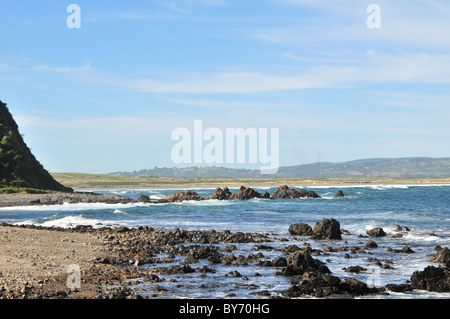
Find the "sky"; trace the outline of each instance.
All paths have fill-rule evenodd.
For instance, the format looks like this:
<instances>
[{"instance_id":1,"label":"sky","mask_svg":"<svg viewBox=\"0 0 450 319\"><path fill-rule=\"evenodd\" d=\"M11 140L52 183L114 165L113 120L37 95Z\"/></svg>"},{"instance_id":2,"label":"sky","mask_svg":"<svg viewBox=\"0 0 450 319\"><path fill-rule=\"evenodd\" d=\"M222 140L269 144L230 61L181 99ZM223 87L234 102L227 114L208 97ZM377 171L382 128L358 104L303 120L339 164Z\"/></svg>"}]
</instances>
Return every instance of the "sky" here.
<instances>
[{"instance_id":1,"label":"sky","mask_svg":"<svg viewBox=\"0 0 450 319\"><path fill-rule=\"evenodd\" d=\"M173 130L185 127L194 136L194 121L201 121L203 130L212 128L225 134L227 128L278 129L279 165L283 166L321 162L340 162L365 158L426 156L431 157L450 157L450 2L446 0L146 0L135 1L63 0L18 1L0 0L0 99L7 104L34 155L51 172L105 173L138 170L156 167L178 167L212 165L236 168L260 168L262 163L236 163L176 163L171 153L179 140L172 139ZM74 3L80 11L71 10Z\"/></svg>"}]
</instances>

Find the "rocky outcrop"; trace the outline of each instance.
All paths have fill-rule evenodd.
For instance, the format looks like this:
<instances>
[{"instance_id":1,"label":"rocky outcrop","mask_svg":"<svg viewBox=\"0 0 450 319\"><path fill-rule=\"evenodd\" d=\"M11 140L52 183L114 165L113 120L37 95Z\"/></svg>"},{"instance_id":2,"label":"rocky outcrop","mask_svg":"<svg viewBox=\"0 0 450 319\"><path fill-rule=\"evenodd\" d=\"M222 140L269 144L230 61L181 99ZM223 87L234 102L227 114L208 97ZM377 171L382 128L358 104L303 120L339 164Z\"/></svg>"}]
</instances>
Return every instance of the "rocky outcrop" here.
<instances>
[{"instance_id":1,"label":"rocky outcrop","mask_svg":"<svg viewBox=\"0 0 450 319\"><path fill-rule=\"evenodd\" d=\"M285 291L286 296L290 298L298 298L306 295L318 298L322 298L334 295L363 296L362 295L382 293L386 289L382 288L370 287L367 284L356 279L351 278L343 280L335 276L314 272L312 273L304 273L302 277L302 282L298 285L294 285Z\"/></svg>"},{"instance_id":2,"label":"rocky outcrop","mask_svg":"<svg viewBox=\"0 0 450 319\"><path fill-rule=\"evenodd\" d=\"M313 191L307 191L303 189L299 191L298 191L294 189L290 189L287 185L283 185L283 186L278 187L276 191L272 194L272 199L287 199L308 198L321 198L318 194Z\"/></svg>"},{"instance_id":3,"label":"rocky outcrop","mask_svg":"<svg viewBox=\"0 0 450 319\"><path fill-rule=\"evenodd\" d=\"M381 237L386 236L386 234L382 228L377 227L370 230L367 230L366 232L369 236L374 237Z\"/></svg>"},{"instance_id":4,"label":"rocky outcrop","mask_svg":"<svg viewBox=\"0 0 450 319\"><path fill-rule=\"evenodd\" d=\"M428 266L422 271L416 271L412 274L411 279L411 285L413 289L417 289L438 292L450 292L450 274L448 270L443 268L432 266Z\"/></svg>"},{"instance_id":5,"label":"rocky outcrop","mask_svg":"<svg viewBox=\"0 0 450 319\"><path fill-rule=\"evenodd\" d=\"M339 190L335 195L334 197L336 198L340 197L344 197L345 196L342 190Z\"/></svg>"},{"instance_id":6,"label":"rocky outcrop","mask_svg":"<svg viewBox=\"0 0 450 319\"><path fill-rule=\"evenodd\" d=\"M338 240L342 239L341 235L340 224L337 220L333 219L334 218L328 219L324 218L321 222L317 222L314 227L313 229L313 233L311 237L311 239L318 239L333 240L337 239Z\"/></svg>"},{"instance_id":7,"label":"rocky outcrop","mask_svg":"<svg viewBox=\"0 0 450 319\"><path fill-rule=\"evenodd\" d=\"M308 236L312 235L313 233L312 227L307 224L303 223L295 223L297 224L292 224L289 228L289 232L291 235Z\"/></svg>"},{"instance_id":8,"label":"rocky outcrop","mask_svg":"<svg viewBox=\"0 0 450 319\"><path fill-rule=\"evenodd\" d=\"M195 192L193 192L189 190L185 190L174 194L169 195L163 200L170 202L179 202L189 200L201 200L202 198Z\"/></svg>"},{"instance_id":9,"label":"rocky outcrop","mask_svg":"<svg viewBox=\"0 0 450 319\"><path fill-rule=\"evenodd\" d=\"M340 223L336 220L332 218L328 219L324 217L321 222L316 223L312 229L308 224L302 223L298 223L290 225L289 232L291 235L308 236L312 239L325 240L338 240L342 239L341 234Z\"/></svg>"},{"instance_id":10,"label":"rocky outcrop","mask_svg":"<svg viewBox=\"0 0 450 319\"><path fill-rule=\"evenodd\" d=\"M450 249L446 247L436 246L434 251L437 251L437 254L431 256L429 261L439 263L439 267L433 266L428 266L422 271L416 271L412 274L411 279L411 287L414 289L418 289L437 292L450 292Z\"/></svg>"},{"instance_id":11,"label":"rocky outcrop","mask_svg":"<svg viewBox=\"0 0 450 319\"><path fill-rule=\"evenodd\" d=\"M238 192L235 193L230 196L229 199L236 200L246 200L256 198L262 198L262 196L260 193L249 187L248 188L243 186L241 186Z\"/></svg>"},{"instance_id":12,"label":"rocky outcrop","mask_svg":"<svg viewBox=\"0 0 450 319\"><path fill-rule=\"evenodd\" d=\"M437 263L441 263L445 268L450 269L450 249L446 247L442 247L438 245L434 248L437 253L438 254L430 256L429 261Z\"/></svg>"},{"instance_id":13,"label":"rocky outcrop","mask_svg":"<svg viewBox=\"0 0 450 319\"><path fill-rule=\"evenodd\" d=\"M230 199L231 195L232 195L228 188L228 187L223 188L217 187L213 193L213 194L204 197L205 200L213 199L222 200Z\"/></svg>"},{"instance_id":14,"label":"rocky outcrop","mask_svg":"<svg viewBox=\"0 0 450 319\"><path fill-rule=\"evenodd\" d=\"M71 192L74 190L58 183L38 161L32 153L24 141L22 136L19 132L18 126L9 111L5 103L0 100L0 187L27 188L42 190L47 190L65 192Z\"/></svg>"},{"instance_id":15,"label":"rocky outcrop","mask_svg":"<svg viewBox=\"0 0 450 319\"><path fill-rule=\"evenodd\" d=\"M307 272L332 273L325 264L317 259L313 258L308 250L297 250L287 259L287 263L286 267L282 269L281 274L286 276L301 275Z\"/></svg>"}]
</instances>

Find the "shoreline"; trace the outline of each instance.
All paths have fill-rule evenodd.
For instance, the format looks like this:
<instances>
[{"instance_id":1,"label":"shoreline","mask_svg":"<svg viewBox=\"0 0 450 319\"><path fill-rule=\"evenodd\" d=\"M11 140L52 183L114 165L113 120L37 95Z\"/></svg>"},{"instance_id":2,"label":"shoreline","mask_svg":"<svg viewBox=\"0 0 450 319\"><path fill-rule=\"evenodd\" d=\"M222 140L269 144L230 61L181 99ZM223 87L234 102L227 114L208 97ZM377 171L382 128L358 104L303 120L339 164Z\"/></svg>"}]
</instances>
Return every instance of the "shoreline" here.
<instances>
[{"instance_id":1,"label":"shoreline","mask_svg":"<svg viewBox=\"0 0 450 319\"><path fill-rule=\"evenodd\" d=\"M312 227L302 224L290 225L298 228L281 238L276 234L257 232L248 233L208 230L185 230L175 227L170 230L161 230L148 226L119 227L93 226L76 226L72 228L48 227L29 225L0 224L0 298L15 299L114 299L143 298L128 279L155 284L154 293L147 293L146 298L166 298L170 293L157 283L166 281L164 277L174 275L181 276L199 273L205 278L214 271L213 265L230 266L232 277L241 278L238 271L235 277L234 266L256 265L260 267L272 267L275 275L286 276L291 287L277 294L256 287L250 292L254 298L322 298L336 295L340 297L351 298L368 295L383 297L391 292L409 292L420 287L426 290L436 281L444 280L437 288L450 293L450 251L446 248L444 256L434 257L434 261L445 265L430 272L433 276L438 272L438 278L427 279L428 273L417 269L415 288L411 283L391 284L378 288L368 288L366 284L355 279L341 279L330 273L325 263L313 257L346 251L352 254L372 254L371 247L372 235L357 237L340 228L338 221L325 219ZM138 200L118 195L96 194L91 192L55 193L40 194L0 194L0 207L11 207L35 205L54 205L66 203L152 203L144 194ZM186 190L167 196L169 201L220 199L229 200L244 200L254 198L298 198L304 196L315 197L315 192L280 186L270 197L266 197L250 188L242 187L233 194L226 189L216 188L213 194L199 197L197 193ZM69 275L67 268L72 265L79 267L80 287L69 287L67 282ZM350 272L363 270L349 259L342 262L342 266ZM256 245L237 257L232 253L239 250L236 246L250 243ZM351 239L366 244L366 248L354 247L350 251L346 242ZM268 249L280 255L272 260L264 259L264 255ZM318 249L311 249L309 240L318 240L322 247ZM393 249L393 253L410 253L410 249L405 245L402 249ZM269 243L275 242L285 248L272 249ZM199 259L206 259L208 266L199 267ZM402 238L401 232L409 231L398 226L400 237L389 238ZM237 282L238 286L253 286L245 282ZM391 268L385 261L380 266ZM440 247L436 246L434 250L441 254ZM387 239L394 244L398 244L395 239ZM232 292L225 298L234 298ZM152 263L150 268L140 267ZM321 233L315 235L316 227ZM164 267L169 262L172 266Z\"/></svg>"},{"instance_id":2,"label":"shoreline","mask_svg":"<svg viewBox=\"0 0 450 319\"><path fill-rule=\"evenodd\" d=\"M299 193L293 188L309 187L313 189L326 187L333 188L343 188L381 186L391 187L400 186L421 186L425 187L430 186L450 186L450 183L425 183L421 184L407 183L402 183L388 184L379 183L375 184L322 184L308 185L280 186L276 185L240 186L228 186L232 189L238 189L237 193L231 194L226 186L223 190L219 187L213 186L177 187L119 188L105 188L91 189L87 188L76 190L72 193L56 192L34 193L16 193L0 194L0 208L45 205L55 205L67 203L94 203L117 204L142 203L162 203L187 200L204 200L213 199L230 200L235 199L244 200L254 198L258 198L275 199L270 193L261 194L254 190L253 187L263 189L279 187L273 194L276 194L282 187L286 187L290 192ZM163 199L151 199L144 195L137 199L122 196L118 194L112 195L95 193L95 191L106 191L123 190L121 189L140 190L156 189L171 190L179 191L170 195ZM190 189L195 190L200 188L215 190L210 196L199 196L196 192L192 192ZM279 198L299 198L297 197L291 197L293 193L288 193L284 192ZM242 193L242 188L252 193ZM293 195L302 197L309 196L305 194L301 195ZM222 194L226 189L227 195ZM314 191L309 192L315 193Z\"/></svg>"},{"instance_id":3,"label":"shoreline","mask_svg":"<svg viewBox=\"0 0 450 319\"><path fill-rule=\"evenodd\" d=\"M68 173L53 173L52 176L59 182L74 189L118 189L167 188L214 187L218 185L233 187L238 187L242 185L246 185L250 187L275 187L281 185L300 185L310 187L317 185L334 185L338 186L349 185L401 184L450 184L450 178L327 178L319 179L297 178L269 178L265 179L257 178L178 178L160 177L144 176L128 177L105 175L82 174Z\"/></svg>"},{"instance_id":4,"label":"shoreline","mask_svg":"<svg viewBox=\"0 0 450 319\"><path fill-rule=\"evenodd\" d=\"M308 245L300 247L289 243L291 237L286 238L284 248L278 251L286 257L277 257L272 260L265 259L261 254L266 252L273 240L267 233L234 233L227 231L203 231L176 229L162 231L149 226L139 226L135 228L78 226L74 228L47 227L28 225L14 225L2 223L0 227L0 299L149 299L170 298L170 291L159 285L169 278L189 277L196 273L199 278L207 278L217 264L228 268L239 285L252 287L247 277L242 277L236 269L242 272L248 264L255 264L273 271L274 275L286 278L291 287L276 294L254 285L248 292L253 299L337 298L352 299L370 295L380 298L394 292L412 292L418 290L438 291L444 287L444 292L450 292L448 285L450 274L449 264L450 250L436 246L437 255L430 255L430 261L435 262L438 267L431 267L446 274L444 279L440 273L437 277L427 278L426 271L417 270L411 277L411 283L389 284L383 287L370 287L365 283L353 278L340 279L328 270L326 262L319 261L315 256L339 251L339 245L345 245L345 239L321 238L325 245L323 250L311 249ZM154 292L148 291L143 295L134 286L139 282L151 283ZM235 256L236 246L254 243L254 248L249 252ZM70 266L78 266L78 285L70 286L74 279ZM444 281L435 288L427 289L427 285L437 283L436 279ZM342 265L349 269L359 269L349 261ZM202 267L198 264L200 259L208 260L208 265ZM234 294L230 293L224 299L234 299ZM323 220L320 224L326 225L328 221ZM220 244L228 244L224 249Z\"/></svg>"}]
</instances>

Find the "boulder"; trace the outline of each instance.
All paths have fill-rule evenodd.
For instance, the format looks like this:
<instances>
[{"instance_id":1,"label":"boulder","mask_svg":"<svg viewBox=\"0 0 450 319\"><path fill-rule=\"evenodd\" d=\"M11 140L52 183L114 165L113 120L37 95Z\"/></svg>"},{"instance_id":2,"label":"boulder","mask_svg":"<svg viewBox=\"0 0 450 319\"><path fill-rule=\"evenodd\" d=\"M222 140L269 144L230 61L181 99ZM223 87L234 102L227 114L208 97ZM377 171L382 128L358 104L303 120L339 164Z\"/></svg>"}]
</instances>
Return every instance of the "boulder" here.
<instances>
[{"instance_id":1,"label":"boulder","mask_svg":"<svg viewBox=\"0 0 450 319\"><path fill-rule=\"evenodd\" d=\"M266 190L263 195L262 194L261 198L265 199L269 199L272 197L270 195Z\"/></svg>"},{"instance_id":2,"label":"boulder","mask_svg":"<svg viewBox=\"0 0 450 319\"><path fill-rule=\"evenodd\" d=\"M323 218L322 222L317 222L314 227L313 229L313 233L311 237L311 239L324 239L329 240L338 239L342 239L341 234L340 227L340 223L336 220L332 218L330 219Z\"/></svg>"},{"instance_id":3,"label":"boulder","mask_svg":"<svg viewBox=\"0 0 450 319\"><path fill-rule=\"evenodd\" d=\"M188 200L201 200L202 198L195 192L193 192L189 190L185 190L174 194L168 195L165 199L166 201L173 202L178 202Z\"/></svg>"},{"instance_id":4,"label":"boulder","mask_svg":"<svg viewBox=\"0 0 450 319\"><path fill-rule=\"evenodd\" d=\"M340 282L339 286L340 290L349 294L353 296L358 296L377 293L384 291L384 288L369 287L367 284L356 279L352 278L348 278Z\"/></svg>"},{"instance_id":5,"label":"boulder","mask_svg":"<svg viewBox=\"0 0 450 319\"><path fill-rule=\"evenodd\" d=\"M287 276L302 275L307 272L332 273L325 264L319 260L312 258L309 251L302 251L298 250L291 254L287 260L287 264L285 268L283 268L281 274Z\"/></svg>"},{"instance_id":6,"label":"boulder","mask_svg":"<svg viewBox=\"0 0 450 319\"><path fill-rule=\"evenodd\" d=\"M400 225L396 225L395 230L398 231L410 231L410 229L408 227Z\"/></svg>"},{"instance_id":7,"label":"boulder","mask_svg":"<svg viewBox=\"0 0 450 319\"><path fill-rule=\"evenodd\" d=\"M313 233L312 227L307 224L303 223L295 223L297 224L292 224L289 228L289 232L291 235L308 236L312 235Z\"/></svg>"},{"instance_id":8,"label":"boulder","mask_svg":"<svg viewBox=\"0 0 450 319\"><path fill-rule=\"evenodd\" d=\"M218 186L215 190L211 195L204 197L204 199L213 199L224 200L229 199L232 194L231 193L228 188L229 187L224 187L226 188L222 189L219 187Z\"/></svg>"},{"instance_id":9,"label":"boulder","mask_svg":"<svg viewBox=\"0 0 450 319\"><path fill-rule=\"evenodd\" d=\"M415 271L410 278L411 282L411 287L414 289L424 290L438 292L450 292L450 275L449 271L444 269L433 266L428 266L422 271Z\"/></svg>"},{"instance_id":10,"label":"boulder","mask_svg":"<svg viewBox=\"0 0 450 319\"><path fill-rule=\"evenodd\" d=\"M345 196L342 190L338 190L338 192L336 193L334 197L336 198L339 197L344 197Z\"/></svg>"},{"instance_id":11,"label":"boulder","mask_svg":"<svg viewBox=\"0 0 450 319\"><path fill-rule=\"evenodd\" d=\"M374 228L370 230L366 231L367 234L372 237L381 237L386 236L386 234L382 228L378 227L379 228Z\"/></svg>"},{"instance_id":12,"label":"boulder","mask_svg":"<svg viewBox=\"0 0 450 319\"><path fill-rule=\"evenodd\" d=\"M287 199L308 198L321 198L318 194L313 191L309 191L302 189L298 191L294 189L290 189L287 185L283 185L283 186L278 187L276 191L272 194L272 199Z\"/></svg>"},{"instance_id":13,"label":"boulder","mask_svg":"<svg viewBox=\"0 0 450 319\"><path fill-rule=\"evenodd\" d=\"M410 247L406 246L405 246L401 249L393 249L389 247L387 249L388 252L395 253L415 253Z\"/></svg>"},{"instance_id":14,"label":"boulder","mask_svg":"<svg viewBox=\"0 0 450 319\"><path fill-rule=\"evenodd\" d=\"M297 298L306 295L312 296L317 298L321 298L336 294L340 294L339 288L340 280L338 277L332 276L328 274L324 275L317 273L312 273L308 272L303 274L302 282L298 285L294 285L285 291L287 297L292 298Z\"/></svg>"},{"instance_id":15,"label":"boulder","mask_svg":"<svg viewBox=\"0 0 450 319\"><path fill-rule=\"evenodd\" d=\"M366 271L367 269L360 266L350 266L346 268L344 268L342 269L346 272L353 273L359 273L361 271Z\"/></svg>"},{"instance_id":16,"label":"boulder","mask_svg":"<svg viewBox=\"0 0 450 319\"><path fill-rule=\"evenodd\" d=\"M369 287L367 284L356 279L348 279L342 280L337 277L327 274L305 272L302 278L304 280L298 285L294 285L285 291L287 297L292 298L297 298L305 295L309 295L314 297L321 298L329 296L344 296L347 298L350 296L359 296L384 292L384 288Z\"/></svg>"},{"instance_id":17,"label":"boulder","mask_svg":"<svg viewBox=\"0 0 450 319\"><path fill-rule=\"evenodd\" d=\"M246 200L254 198L261 198L262 196L260 193L251 188L246 188L248 187L241 186L238 192L230 196L229 199L236 200Z\"/></svg>"},{"instance_id":18,"label":"boulder","mask_svg":"<svg viewBox=\"0 0 450 319\"><path fill-rule=\"evenodd\" d=\"M440 263L448 269L450 270L450 249L446 247L437 246L434 248L437 253L436 255L431 255L429 261L432 262Z\"/></svg>"},{"instance_id":19,"label":"boulder","mask_svg":"<svg viewBox=\"0 0 450 319\"><path fill-rule=\"evenodd\" d=\"M377 248L378 246L376 242L372 240L369 240L365 246L365 249L372 248Z\"/></svg>"},{"instance_id":20,"label":"boulder","mask_svg":"<svg viewBox=\"0 0 450 319\"><path fill-rule=\"evenodd\" d=\"M137 201L139 202L146 203L150 202L150 197L145 195L140 195L140 196Z\"/></svg>"}]
</instances>

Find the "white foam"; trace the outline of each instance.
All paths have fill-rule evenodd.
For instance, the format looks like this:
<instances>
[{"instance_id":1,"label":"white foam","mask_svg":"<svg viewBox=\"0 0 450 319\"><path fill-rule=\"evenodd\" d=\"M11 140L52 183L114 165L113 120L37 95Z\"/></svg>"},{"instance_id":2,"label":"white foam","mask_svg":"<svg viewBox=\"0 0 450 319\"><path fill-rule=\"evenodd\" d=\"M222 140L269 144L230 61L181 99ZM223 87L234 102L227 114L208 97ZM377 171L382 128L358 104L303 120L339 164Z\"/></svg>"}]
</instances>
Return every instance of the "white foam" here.
<instances>
[{"instance_id":1,"label":"white foam","mask_svg":"<svg viewBox=\"0 0 450 319\"><path fill-rule=\"evenodd\" d=\"M93 210L116 209L123 209L140 206L148 206L151 204L141 203L117 204L95 203L63 203L65 204L51 205L42 205L22 206L6 207L0 208L0 211L78 211Z\"/></svg>"},{"instance_id":2,"label":"white foam","mask_svg":"<svg viewBox=\"0 0 450 319\"><path fill-rule=\"evenodd\" d=\"M125 221L117 222L119 221L111 221L96 219L86 218L81 215L76 216L67 216L63 218L49 220L43 223L38 223L34 220L29 220L16 223L18 225L39 225L45 227L54 227L69 228L74 227L80 225L84 225L96 227L101 227L108 224L112 224L122 226L126 226L128 223Z\"/></svg>"},{"instance_id":3,"label":"white foam","mask_svg":"<svg viewBox=\"0 0 450 319\"><path fill-rule=\"evenodd\" d=\"M202 200L198 201L194 200L188 200L180 202L174 202L172 203L176 205L187 206L224 206L233 205L233 201L228 201L215 199L211 199L209 200Z\"/></svg>"}]
</instances>

